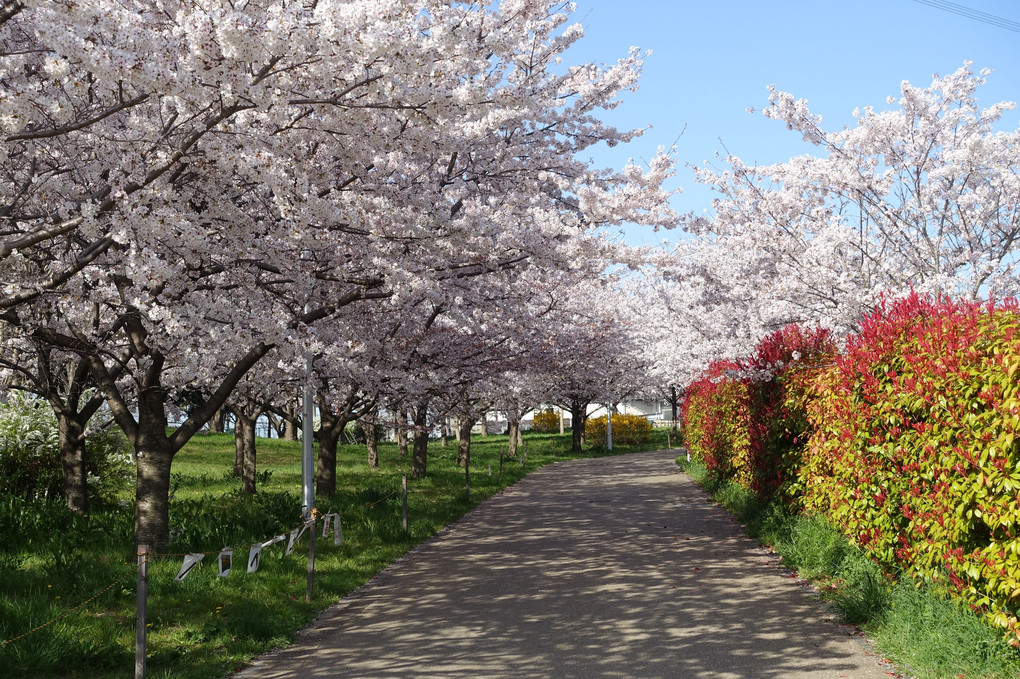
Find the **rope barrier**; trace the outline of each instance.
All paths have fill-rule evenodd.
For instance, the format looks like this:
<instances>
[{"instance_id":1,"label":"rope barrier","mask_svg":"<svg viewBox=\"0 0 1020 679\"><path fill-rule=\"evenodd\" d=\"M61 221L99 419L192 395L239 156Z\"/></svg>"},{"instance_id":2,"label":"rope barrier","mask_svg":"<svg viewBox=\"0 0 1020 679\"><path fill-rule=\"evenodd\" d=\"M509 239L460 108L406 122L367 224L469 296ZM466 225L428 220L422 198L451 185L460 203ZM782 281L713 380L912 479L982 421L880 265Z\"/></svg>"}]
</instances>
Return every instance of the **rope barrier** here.
<instances>
[{"instance_id":1,"label":"rope barrier","mask_svg":"<svg viewBox=\"0 0 1020 679\"><path fill-rule=\"evenodd\" d=\"M79 610L98 598L135 573L133 569L115 581L93 596L74 607L62 613L56 617L16 637L0 642L0 648L26 637L45 628L46 627Z\"/></svg>"},{"instance_id":2,"label":"rope barrier","mask_svg":"<svg viewBox=\"0 0 1020 679\"><path fill-rule=\"evenodd\" d=\"M0 648L13 643L33 634L78 611L97 599L134 574L138 568L138 563L134 568L89 598L72 608L65 611L52 619L33 628L15 637L0 642ZM316 508L312 508L311 517L294 528L283 533L288 534L303 527L313 526L322 518L330 514L335 515L338 520L341 516L349 518L355 511L350 509L340 512L322 513ZM200 554L204 556L221 554L222 550L215 550L203 552L176 553L174 552L158 553L150 552L146 554L147 558L186 557ZM365 507L372 508L399 494L401 490L394 490L380 498L370 502L365 502Z\"/></svg>"},{"instance_id":3,"label":"rope barrier","mask_svg":"<svg viewBox=\"0 0 1020 679\"><path fill-rule=\"evenodd\" d=\"M213 551L203 552L177 553L158 553L152 552L147 555L150 557L185 557L197 554L202 554L203 556L207 556L215 554L219 554L222 550L218 549ZM310 520L308 521L304 521L299 526L283 532L284 535L288 534L294 530L298 530L303 526L307 526L314 522ZM316 509L312 509L315 513L316 519L323 515Z\"/></svg>"}]
</instances>

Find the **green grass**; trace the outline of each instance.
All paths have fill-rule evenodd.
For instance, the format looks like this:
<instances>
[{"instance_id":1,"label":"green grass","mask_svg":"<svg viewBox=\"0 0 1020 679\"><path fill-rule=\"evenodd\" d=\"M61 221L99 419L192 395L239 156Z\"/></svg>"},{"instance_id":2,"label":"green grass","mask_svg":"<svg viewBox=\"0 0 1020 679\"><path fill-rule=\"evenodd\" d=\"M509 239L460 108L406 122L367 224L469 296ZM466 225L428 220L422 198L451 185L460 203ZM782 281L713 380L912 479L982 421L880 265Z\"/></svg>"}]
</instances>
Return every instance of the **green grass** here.
<instances>
[{"instance_id":1,"label":"green grass","mask_svg":"<svg viewBox=\"0 0 1020 679\"><path fill-rule=\"evenodd\" d=\"M778 505L761 503L749 492L735 484L711 479L702 463L677 459L680 466L718 502L732 512L752 536L773 548L786 565L817 585L823 597L833 605L846 622L860 625L874 641L879 651L911 675L920 679L1004 679L1020 677L1020 653L1005 642L1001 633L984 622L972 611L908 577L895 578L885 573L838 532L819 517L793 515Z\"/></svg>"},{"instance_id":2,"label":"green grass","mask_svg":"<svg viewBox=\"0 0 1020 679\"><path fill-rule=\"evenodd\" d=\"M456 442L430 444L427 479L408 481L409 532L402 530L401 476L410 476L410 457L399 457L395 444L380 444L380 468L368 468L364 446L342 446L338 452L338 491L334 497L316 500L320 511L342 513L344 544L336 548L330 540L318 540L314 598L306 603L307 537L286 557L281 543L265 550L258 573L243 572L248 546L298 526L300 519L300 444L264 439L258 441L259 492L253 497L240 493L240 481L231 475L234 453L232 435L199 435L174 459L171 510L171 553L210 552L232 545L238 564L228 578L217 578L214 555L210 555L181 583L174 581L182 557L154 559L149 570L147 677L159 679L205 679L222 676L263 651L286 643L322 610L371 578L374 574L490 496L543 464L580 457L569 452L570 435L526 434L527 463L506 459L499 478L499 457L507 442L505 435L474 439L472 447L471 499L466 498L463 469L456 465ZM0 644L62 615L58 621L0 647L0 677L119 679L133 677L136 576L130 499L95 509L88 519L73 516L58 502L40 503L0 497ZM615 454L665 448L666 431L656 431L647 445L615 448ZM76 611L71 610L100 592L100 596ZM596 447L582 457L606 454Z\"/></svg>"}]
</instances>

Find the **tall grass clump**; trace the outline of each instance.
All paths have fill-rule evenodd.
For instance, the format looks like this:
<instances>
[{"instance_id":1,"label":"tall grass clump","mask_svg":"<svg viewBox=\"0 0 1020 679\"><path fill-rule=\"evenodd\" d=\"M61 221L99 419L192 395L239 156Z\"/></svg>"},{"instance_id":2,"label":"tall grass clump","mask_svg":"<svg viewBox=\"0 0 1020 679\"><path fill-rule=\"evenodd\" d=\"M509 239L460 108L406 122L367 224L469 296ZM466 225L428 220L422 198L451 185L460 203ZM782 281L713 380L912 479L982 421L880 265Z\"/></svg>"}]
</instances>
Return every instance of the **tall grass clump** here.
<instances>
[{"instance_id":1,"label":"tall grass clump","mask_svg":"<svg viewBox=\"0 0 1020 679\"><path fill-rule=\"evenodd\" d=\"M63 491L58 422L52 408L46 400L17 390L11 390L5 402L0 402L0 497L17 496L30 500L60 498ZM96 503L108 502L127 489L133 479L133 458L127 440L116 427L107 427L103 419L110 414L102 410L89 422L85 444L85 466L89 496Z\"/></svg>"}]
</instances>

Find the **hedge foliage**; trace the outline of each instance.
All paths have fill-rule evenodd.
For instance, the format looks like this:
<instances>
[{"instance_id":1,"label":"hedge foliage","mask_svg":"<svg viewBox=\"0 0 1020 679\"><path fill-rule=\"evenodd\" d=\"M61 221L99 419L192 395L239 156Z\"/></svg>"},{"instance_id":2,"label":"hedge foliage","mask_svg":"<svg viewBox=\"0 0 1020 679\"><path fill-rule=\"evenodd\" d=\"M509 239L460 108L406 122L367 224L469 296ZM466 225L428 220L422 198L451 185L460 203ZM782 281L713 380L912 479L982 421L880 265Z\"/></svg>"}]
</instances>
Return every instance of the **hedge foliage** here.
<instances>
[{"instance_id":1,"label":"hedge foliage","mask_svg":"<svg viewBox=\"0 0 1020 679\"><path fill-rule=\"evenodd\" d=\"M633 445L645 443L650 437L652 426L647 418L639 415L624 415L613 413L612 420L613 444L626 445ZM585 426L586 439L590 442L599 445L605 441L606 435L606 416L589 419Z\"/></svg>"},{"instance_id":2,"label":"hedge foliage","mask_svg":"<svg viewBox=\"0 0 1020 679\"><path fill-rule=\"evenodd\" d=\"M838 356L825 335L790 328L763 339L753 357L739 363L717 363L688 389L683 411L686 443L718 478L730 478L764 498L775 498L807 513L822 515L890 573L904 572L946 588L1007 633L1015 645L1020 645L1020 392L1020 312L1014 299L994 306L913 295L878 307Z\"/></svg>"},{"instance_id":3,"label":"hedge foliage","mask_svg":"<svg viewBox=\"0 0 1020 679\"><path fill-rule=\"evenodd\" d=\"M750 443L748 422L749 416L746 384L737 378L739 367L736 363L728 361L715 361L701 378L687 387L681 409L683 424L684 440L692 456L703 461L710 475L718 479L727 479L735 476L747 456Z\"/></svg>"},{"instance_id":4,"label":"hedge foliage","mask_svg":"<svg viewBox=\"0 0 1020 679\"><path fill-rule=\"evenodd\" d=\"M913 296L882 307L864 321L861 333L851 340L844 355L817 382L807 413L816 430L808 445L797 489L805 510L823 513L880 564L940 583L1020 640L1020 458L1018 378L1020 374L1020 318L1014 301L993 307Z\"/></svg>"},{"instance_id":5,"label":"hedge foliage","mask_svg":"<svg viewBox=\"0 0 1020 679\"><path fill-rule=\"evenodd\" d=\"M768 500L793 483L808 432L805 409L807 395L820 367L832 361L836 349L825 331L790 326L766 337L759 343L753 356L741 362L721 361L713 363L702 377L687 388L682 409L685 441L692 455L703 461L710 474L719 479L732 479L764 500Z\"/></svg>"}]
</instances>

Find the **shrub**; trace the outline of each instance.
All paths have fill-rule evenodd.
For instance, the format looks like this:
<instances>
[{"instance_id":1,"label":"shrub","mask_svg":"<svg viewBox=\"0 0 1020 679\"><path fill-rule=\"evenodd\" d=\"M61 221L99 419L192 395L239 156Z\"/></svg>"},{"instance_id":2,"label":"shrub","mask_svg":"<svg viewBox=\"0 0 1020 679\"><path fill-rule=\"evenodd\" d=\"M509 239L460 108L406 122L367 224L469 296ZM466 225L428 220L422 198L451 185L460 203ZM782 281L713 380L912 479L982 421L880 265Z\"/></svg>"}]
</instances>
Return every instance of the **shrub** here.
<instances>
[{"instance_id":1,"label":"shrub","mask_svg":"<svg viewBox=\"0 0 1020 679\"><path fill-rule=\"evenodd\" d=\"M364 428L360 420L356 420L346 424L344 433L347 441L351 444L366 444L366 438ZM385 438L386 428L381 424L376 423L374 426L377 441L381 441Z\"/></svg>"},{"instance_id":2,"label":"shrub","mask_svg":"<svg viewBox=\"0 0 1020 679\"><path fill-rule=\"evenodd\" d=\"M559 432L560 420L560 415L551 408L549 409L536 411L533 418L532 431L540 433L555 433Z\"/></svg>"},{"instance_id":3,"label":"shrub","mask_svg":"<svg viewBox=\"0 0 1020 679\"><path fill-rule=\"evenodd\" d=\"M1020 318L1015 301L993 306L912 295L879 308L863 322L861 334L851 339L844 355L820 376L807 406L809 424L814 427L797 484L805 509L823 514L871 557L889 569L898 569L941 585L984 613L987 619L1020 639L1020 440L1020 397L1017 379L1020 375Z\"/></svg>"},{"instance_id":4,"label":"shrub","mask_svg":"<svg viewBox=\"0 0 1020 679\"><path fill-rule=\"evenodd\" d=\"M709 474L716 479L728 479L736 475L743 460L747 460L747 449L750 443L748 426L749 414L746 386L738 378L740 367L736 363L728 361L718 361L711 364L702 378L687 387L681 409L685 442L692 457L703 462Z\"/></svg>"},{"instance_id":5,"label":"shrub","mask_svg":"<svg viewBox=\"0 0 1020 679\"><path fill-rule=\"evenodd\" d=\"M747 396L748 445L744 452L747 458L736 465L741 472L736 481L765 501L778 497L788 500L788 491L795 478L811 427L807 419L806 409L811 387L821 368L834 360L836 349L827 331L822 329L807 330L797 325L790 325L763 338L757 345L753 357L741 363Z\"/></svg>"},{"instance_id":6,"label":"shrub","mask_svg":"<svg viewBox=\"0 0 1020 679\"><path fill-rule=\"evenodd\" d=\"M6 403L0 404L0 494L17 496L27 499L60 497L62 493L62 477L59 447L59 433L56 417L47 401L19 392L11 392ZM85 463L90 496L98 500L110 500L130 483L133 466L132 456L125 437L117 429L103 429L95 426L99 420L98 415L90 425L85 447Z\"/></svg>"},{"instance_id":7,"label":"shrub","mask_svg":"<svg viewBox=\"0 0 1020 679\"><path fill-rule=\"evenodd\" d=\"M44 400L31 397L19 391L11 391L6 403L0 404L0 493L31 499L37 496L48 497L59 497L62 486L58 431L56 419L48 403Z\"/></svg>"},{"instance_id":8,"label":"shrub","mask_svg":"<svg viewBox=\"0 0 1020 679\"><path fill-rule=\"evenodd\" d=\"M682 409L685 440L692 455L703 461L711 474L720 479L732 479L741 486L754 492L760 500L767 501L778 495L786 499L800 463L800 454L810 431L805 409L811 386L822 365L832 362L836 349L826 330L806 330L793 324L762 339L751 358L737 362L721 361L713 363L702 377L688 387Z\"/></svg>"},{"instance_id":9,"label":"shrub","mask_svg":"<svg viewBox=\"0 0 1020 679\"><path fill-rule=\"evenodd\" d=\"M612 420L613 443L621 445L636 445L648 441L652 428L651 424L646 417L638 415L624 415L613 413ZM586 422L585 432L587 440L598 445L605 441L606 435L606 416L590 419Z\"/></svg>"}]
</instances>

